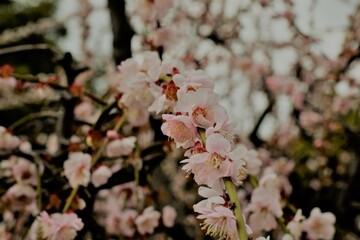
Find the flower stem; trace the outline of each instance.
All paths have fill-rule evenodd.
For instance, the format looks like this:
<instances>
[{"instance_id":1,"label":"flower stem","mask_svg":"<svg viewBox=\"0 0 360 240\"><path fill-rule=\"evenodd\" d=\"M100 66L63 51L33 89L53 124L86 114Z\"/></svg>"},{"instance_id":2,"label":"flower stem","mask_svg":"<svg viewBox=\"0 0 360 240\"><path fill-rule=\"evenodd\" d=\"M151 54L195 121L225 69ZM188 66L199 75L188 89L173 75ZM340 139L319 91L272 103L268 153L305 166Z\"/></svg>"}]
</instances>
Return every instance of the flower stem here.
<instances>
[{"instance_id":1,"label":"flower stem","mask_svg":"<svg viewBox=\"0 0 360 240\"><path fill-rule=\"evenodd\" d=\"M44 111L40 112L34 113L29 114L22 118L18 120L8 127L13 131L14 131L19 127L29 122L37 119L46 118L58 118L59 114L55 112L49 111Z\"/></svg>"},{"instance_id":2,"label":"flower stem","mask_svg":"<svg viewBox=\"0 0 360 240\"><path fill-rule=\"evenodd\" d=\"M79 188L79 186L78 186L74 188L73 189L68 199L67 200L65 205L63 209L63 212L66 212L70 207L76 195Z\"/></svg>"},{"instance_id":3,"label":"flower stem","mask_svg":"<svg viewBox=\"0 0 360 240\"><path fill-rule=\"evenodd\" d=\"M106 147L109 142L109 138L106 138L103 143L102 145L98 151L93 159L92 164L91 166L93 167L101 157L106 148ZM126 113L124 112L120 119L117 122L114 128L112 129L117 132L118 132L125 121L127 117Z\"/></svg>"},{"instance_id":4,"label":"flower stem","mask_svg":"<svg viewBox=\"0 0 360 240\"><path fill-rule=\"evenodd\" d=\"M248 240L248 238L245 224L244 219L242 213L241 207L237 196L236 189L234 184L231 180L230 178L226 177L227 178L223 178L226 188L227 191L229 195L230 199L231 202L235 203L235 207L234 212L236 217L238 229L240 240Z\"/></svg>"}]
</instances>

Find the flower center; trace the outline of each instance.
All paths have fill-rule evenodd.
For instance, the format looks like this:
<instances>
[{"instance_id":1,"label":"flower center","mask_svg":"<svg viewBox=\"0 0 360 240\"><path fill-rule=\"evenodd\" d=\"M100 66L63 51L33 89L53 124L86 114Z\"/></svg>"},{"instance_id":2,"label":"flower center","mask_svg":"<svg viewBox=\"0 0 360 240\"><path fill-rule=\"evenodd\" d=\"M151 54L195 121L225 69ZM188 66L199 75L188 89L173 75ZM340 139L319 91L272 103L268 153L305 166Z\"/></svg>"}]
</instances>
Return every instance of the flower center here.
<instances>
[{"instance_id":1,"label":"flower center","mask_svg":"<svg viewBox=\"0 0 360 240\"><path fill-rule=\"evenodd\" d=\"M224 159L224 158L220 156L220 155L216 153L212 153L210 157L210 162L211 166L215 169L218 169L220 167L221 163Z\"/></svg>"}]
</instances>

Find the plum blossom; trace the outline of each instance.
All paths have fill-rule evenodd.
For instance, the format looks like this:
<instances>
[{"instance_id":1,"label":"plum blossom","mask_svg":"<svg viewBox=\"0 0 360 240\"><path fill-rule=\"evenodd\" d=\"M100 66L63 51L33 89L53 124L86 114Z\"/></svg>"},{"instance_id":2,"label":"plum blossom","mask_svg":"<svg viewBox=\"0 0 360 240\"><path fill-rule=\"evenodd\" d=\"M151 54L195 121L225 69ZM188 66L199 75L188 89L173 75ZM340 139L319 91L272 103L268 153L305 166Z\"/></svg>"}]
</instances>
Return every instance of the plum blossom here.
<instances>
[{"instance_id":1,"label":"plum blossom","mask_svg":"<svg viewBox=\"0 0 360 240\"><path fill-rule=\"evenodd\" d=\"M333 237L335 233L335 228L334 226L336 219L333 213L329 212L322 213L320 209L316 207L310 212L310 217L302 222L302 226L304 231L307 233L307 237L312 240L318 240L322 239L327 240L333 239Z\"/></svg>"},{"instance_id":2,"label":"plum blossom","mask_svg":"<svg viewBox=\"0 0 360 240\"><path fill-rule=\"evenodd\" d=\"M108 183L107 182L109 178L112 174L112 172L107 166L103 165L99 167L93 172L93 173L91 177L91 181L95 187L97 187L106 183Z\"/></svg>"},{"instance_id":3,"label":"plum blossom","mask_svg":"<svg viewBox=\"0 0 360 240\"><path fill-rule=\"evenodd\" d=\"M300 209L298 209L293 219L287 224L287 228L288 228L290 232L293 237L293 240L298 240L300 239L303 228L301 223L305 218L302 214L302 210Z\"/></svg>"},{"instance_id":4,"label":"plum blossom","mask_svg":"<svg viewBox=\"0 0 360 240\"><path fill-rule=\"evenodd\" d=\"M13 176L18 183L30 184L31 185L36 186L37 184L36 171L36 165L27 160L22 158L17 158L16 164L14 165L12 170Z\"/></svg>"},{"instance_id":5,"label":"plum blossom","mask_svg":"<svg viewBox=\"0 0 360 240\"><path fill-rule=\"evenodd\" d=\"M228 156L231 152L231 145L229 141L224 138L221 134L215 133L208 137L206 143L206 148L207 152L192 155L189 159L186 159L180 162L185 164L182 169L186 171L194 174L194 179L198 185L204 184L210 186L218 180L223 177L230 176L232 172L231 163Z\"/></svg>"},{"instance_id":6,"label":"plum blossom","mask_svg":"<svg viewBox=\"0 0 360 240\"><path fill-rule=\"evenodd\" d=\"M219 95L213 92L212 90L201 88L195 91L189 91L183 94L178 96L178 101L175 107L174 111L177 112L187 113L191 118L194 124L197 126L205 128L205 129L214 125L215 123L215 115L225 115L226 113L225 108L218 104L219 100Z\"/></svg>"},{"instance_id":7,"label":"plum blossom","mask_svg":"<svg viewBox=\"0 0 360 240\"><path fill-rule=\"evenodd\" d=\"M222 206L216 206L212 209L206 209L208 208L199 209L200 215L196 218L200 219L204 219L204 221L201 225L203 230L206 230L206 234L213 237L217 237L220 239L232 240L233 239L238 239L236 219L233 212L229 208Z\"/></svg>"},{"instance_id":8,"label":"plum blossom","mask_svg":"<svg viewBox=\"0 0 360 240\"><path fill-rule=\"evenodd\" d=\"M137 217L135 221L136 226L138 231L141 235L145 235L147 233L153 234L155 228L159 225L159 220L161 215L159 211L154 210L154 207L150 206L145 209L142 214Z\"/></svg>"},{"instance_id":9,"label":"plum blossom","mask_svg":"<svg viewBox=\"0 0 360 240\"><path fill-rule=\"evenodd\" d=\"M277 227L276 217L282 216L283 212L280 203L280 194L272 189L260 187L254 190L251 197L251 202L245 211L251 211L252 213L249 218L249 223L251 227L254 231L260 231L262 230L269 231Z\"/></svg>"},{"instance_id":10,"label":"plum blossom","mask_svg":"<svg viewBox=\"0 0 360 240\"><path fill-rule=\"evenodd\" d=\"M80 152L74 152L69 154L69 159L64 162L64 169L65 175L68 180L71 187L74 188L80 185L85 186L87 186L90 180L91 157L89 154Z\"/></svg>"},{"instance_id":11,"label":"plum blossom","mask_svg":"<svg viewBox=\"0 0 360 240\"><path fill-rule=\"evenodd\" d=\"M199 195L206 198L193 206L195 212L200 212L202 208L206 208L210 209L215 206L217 205L221 205L225 204L225 200L223 196L224 194L223 190L217 189L218 186L216 186L212 188L201 186L200 186L198 190Z\"/></svg>"},{"instance_id":12,"label":"plum blossom","mask_svg":"<svg viewBox=\"0 0 360 240\"><path fill-rule=\"evenodd\" d=\"M83 120L87 121L91 123L95 123L100 114L100 113L91 102L87 101L83 101L83 102L77 105L74 110L74 113L77 119Z\"/></svg>"},{"instance_id":13,"label":"plum blossom","mask_svg":"<svg viewBox=\"0 0 360 240\"><path fill-rule=\"evenodd\" d=\"M125 209L124 211L113 213L112 211L106 219L106 229L109 233L118 235L121 234L127 237L132 237L135 233L136 229L135 224L135 220L138 214L136 210L129 209Z\"/></svg>"},{"instance_id":14,"label":"plum blossom","mask_svg":"<svg viewBox=\"0 0 360 240\"><path fill-rule=\"evenodd\" d=\"M243 184L243 180L245 180L248 174L255 175L259 173L262 162L258 159L256 150L247 150L247 148L243 145L238 145L234 151L229 156L233 161L233 168L232 166L233 171L231 177L234 184L238 186L242 184Z\"/></svg>"},{"instance_id":15,"label":"plum blossom","mask_svg":"<svg viewBox=\"0 0 360 240\"><path fill-rule=\"evenodd\" d=\"M4 196L6 201L10 204L10 208L14 211L18 211L22 210L33 203L34 203L36 195L36 193L34 189L30 186L26 184L22 183L17 183L8 189Z\"/></svg>"},{"instance_id":16,"label":"plum blossom","mask_svg":"<svg viewBox=\"0 0 360 240\"><path fill-rule=\"evenodd\" d=\"M213 84L212 82L208 80L208 78L203 70L195 70L197 71L192 71L182 74L176 74L173 76L173 80L176 85L180 88L177 93L178 97L179 97L189 91L193 91L201 88L202 89L213 89Z\"/></svg>"},{"instance_id":17,"label":"plum blossom","mask_svg":"<svg viewBox=\"0 0 360 240\"><path fill-rule=\"evenodd\" d=\"M162 213L162 221L164 225L165 226L169 228L174 226L177 214L176 210L172 206L168 205L164 207L163 206Z\"/></svg>"},{"instance_id":18,"label":"plum blossom","mask_svg":"<svg viewBox=\"0 0 360 240\"><path fill-rule=\"evenodd\" d=\"M0 150L10 150L15 148L19 146L20 142L19 138L11 134L7 129L2 126L0 126Z\"/></svg>"},{"instance_id":19,"label":"plum blossom","mask_svg":"<svg viewBox=\"0 0 360 240\"><path fill-rule=\"evenodd\" d=\"M66 239L71 240L75 238L77 234L76 232L81 230L84 225L81 219L74 213L63 213L65 214L56 213L49 215L47 212L43 211L38 218L38 220L42 229L42 237L47 239L62 240Z\"/></svg>"},{"instance_id":20,"label":"plum blossom","mask_svg":"<svg viewBox=\"0 0 360 240\"><path fill-rule=\"evenodd\" d=\"M114 140L108 143L106 150L106 155L109 157L117 157L126 156L130 154L133 150L135 148L135 144L137 139L135 136L130 136L130 137L119 139Z\"/></svg>"},{"instance_id":21,"label":"plum blossom","mask_svg":"<svg viewBox=\"0 0 360 240\"><path fill-rule=\"evenodd\" d=\"M178 115L176 116L169 114L164 114L163 113L162 118L167 121L161 126L162 133L171 138L175 141L177 147L182 147L186 149L187 148L194 146L194 144L197 138L199 138L196 127L193 124L190 117L182 115Z\"/></svg>"},{"instance_id":22,"label":"plum blossom","mask_svg":"<svg viewBox=\"0 0 360 240\"><path fill-rule=\"evenodd\" d=\"M135 226L135 220L138 214L137 211L131 209L127 209L122 213L122 217L123 223L121 227L121 232L124 236L131 237L134 235L136 229Z\"/></svg>"}]
</instances>

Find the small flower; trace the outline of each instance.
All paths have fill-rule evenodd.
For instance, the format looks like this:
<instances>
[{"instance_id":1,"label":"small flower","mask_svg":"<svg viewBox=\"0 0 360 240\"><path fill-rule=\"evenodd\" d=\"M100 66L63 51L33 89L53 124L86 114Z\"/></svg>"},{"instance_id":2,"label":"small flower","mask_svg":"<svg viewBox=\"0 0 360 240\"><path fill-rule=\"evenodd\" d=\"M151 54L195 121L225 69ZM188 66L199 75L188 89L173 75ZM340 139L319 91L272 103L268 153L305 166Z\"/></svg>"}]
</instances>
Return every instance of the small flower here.
<instances>
[{"instance_id":1,"label":"small flower","mask_svg":"<svg viewBox=\"0 0 360 240\"><path fill-rule=\"evenodd\" d=\"M133 150L135 147L135 145L137 138L133 136L125 138L119 139L118 139L111 141L107 146L106 151L106 155L109 157L117 157L126 156L130 154Z\"/></svg>"},{"instance_id":2,"label":"small flower","mask_svg":"<svg viewBox=\"0 0 360 240\"><path fill-rule=\"evenodd\" d=\"M47 212L43 211L38 218L38 220L42 229L42 238L48 239L59 240L71 240L75 238L77 234L76 232L81 230L84 225L81 219L74 213L66 213L62 214L58 213L55 213L50 216Z\"/></svg>"},{"instance_id":3,"label":"small flower","mask_svg":"<svg viewBox=\"0 0 360 240\"><path fill-rule=\"evenodd\" d=\"M276 217L282 216L283 212L280 203L280 197L279 193L271 189L261 188L263 187L259 187L254 190L251 198L251 202L248 207L246 211L253 211L249 218L249 223L254 231L260 231L262 230L269 231L277 227Z\"/></svg>"},{"instance_id":4,"label":"small flower","mask_svg":"<svg viewBox=\"0 0 360 240\"><path fill-rule=\"evenodd\" d=\"M165 226L169 228L174 226L177 214L175 209L172 206L168 205L162 209L162 221L164 225Z\"/></svg>"},{"instance_id":5,"label":"small flower","mask_svg":"<svg viewBox=\"0 0 360 240\"><path fill-rule=\"evenodd\" d=\"M22 158L17 158L16 164L14 165L12 170L13 176L18 183L30 184L34 186L38 185L37 184L36 171L36 165L27 160Z\"/></svg>"},{"instance_id":6,"label":"small flower","mask_svg":"<svg viewBox=\"0 0 360 240\"><path fill-rule=\"evenodd\" d=\"M160 212L156 211L151 205L151 207L147 207L143 212L143 213L136 218L135 223L138 231L141 235L145 235L147 233L153 234L155 228L159 225L159 220L161 215Z\"/></svg>"},{"instance_id":7,"label":"small flower","mask_svg":"<svg viewBox=\"0 0 360 240\"><path fill-rule=\"evenodd\" d=\"M222 106L218 104L220 96L209 89L203 89L201 88L195 91L189 91L183 94L179 94L178 101L175 107L175 112L180 112L187 113L191 118L195 125L206 128L213 126L215 123L215 119L216 119L215 115L226 115L226 111Z\"/></svg>"},{"instance_id":8,"label":"small flower","mask_svg":"<svg viewBox=\"0 0 360 240\"><path fill-rule=\"evenodd\" d=\"M14 136L5 128L1 126L0 127L0 150L10 150L15 148L19 146L20 142L19 138L15 136Z\"/></svg>"},{"instance_id":9,"label":"small flower","mask_svg":"<svg viewBox=\"0 0 360 240\"><path fill-rule=\"evenodd\" d=\"M106 166L104 165L102 165L94 171L91 177L91 181L95 187L97 187L106 183L108 183L107 182L109 178L112 174L111 170Z\"/></svg>"},{"instance_id":10,"label":"small flower","mask_svg":"<svg viewBox=\"0 0 360 240\"><path fill-rule=\"evenodd\" d=\"M5 199L9 202L10 206L10 208L14 211L18 211L22 210L27 206L31 204L35 201L36 193L34 189L30 186L26 184L20 183L18 183L9 188L5 195Z\"/></svg>"},{"instance_id":11,"label":"small flower","mask_svg":"<svg viewBox=\"0 0 360 240\"><path fill-rule=\"evenodd\" d=\"M294 218L287 224L287 228L288 228L290 232L293 237L293 240L298 240L300 239L303 228L302 227L301 221L305 219L305 218L302 214L302 210L300 209L298 209L296 213Z\"/></svg>"},{"instance_id":12,"label":"small flower","mask_svg":"<svg viewBox=\"0 0 360 240\"><path fill-rule=\"evenodd\" d=\"M238 239L237 227L236 223L236 219L232 211L228 208L221 206L216 206L213 210L209 209L201 213L197 218L200 219L205 219L201 225L203 230L206 230L206 234L221 239L229 240Z\"/></svg>"},{"instance_id":13,"label":"small flower","mask_svg":"<svg viewBox=\"0 0 360 240\"><path fill-rule=\"evenodd\" d=\"M74 152L69 154L69 159L64 162L64 169L65 175L69 181L70 187L74 188L80 185L87 186L90 180L91 157L90 155L85 153L79 152Z\"/></svg>"},{"instance_id":14,"label":"small flower","mask_svg":"<svg viewBox=\"0 0 360 240\"><path fill-rule=\"evenodd\" d=\"M168 114L163 114L162 116L165 121L166 119L166 121L161 127L162 132L166 135L173 139L174 139L175 142L177 147L182 147L186 149L187 148L194 146L195 142L198 137L197 129L196 128L189 117L187 116L180 115L176 116Z\"/></svg>"},{"instance_id":15,"label":"small flower","mask_svg":"<svg viewBox=\"0 0 360 240\"><path fill-rule=\"evenodd\" d=\"M232 171L231 167L231 163L227 155L230 154L231 149L231 145L229 141L224 138L221 134L216 133L211 135L207 138L206 144L206 148L207 152L192 155L189 159L186 159L180 162L185 164L182 169L194 174L194 179L198 185L204 184L210 186L214 184L218 180L222 177L230 176Z\"/></svg>"},{"instance_id":16,"label":"small flower","mask_svg":"<svg viewBox=\"0 0 360 240\"><path fill-rule=\"evenodd\" d=\"M333 237L335 233L335 228L334 226L336 219L333 213L329 212L321 213L320 209L318 208L314 208L311 212L309 218L303 221L302 225L303 229L307 234L307 237L312 240L321 240L319 239L328 240L333 239Z\"/></svg>"}]
</instances>

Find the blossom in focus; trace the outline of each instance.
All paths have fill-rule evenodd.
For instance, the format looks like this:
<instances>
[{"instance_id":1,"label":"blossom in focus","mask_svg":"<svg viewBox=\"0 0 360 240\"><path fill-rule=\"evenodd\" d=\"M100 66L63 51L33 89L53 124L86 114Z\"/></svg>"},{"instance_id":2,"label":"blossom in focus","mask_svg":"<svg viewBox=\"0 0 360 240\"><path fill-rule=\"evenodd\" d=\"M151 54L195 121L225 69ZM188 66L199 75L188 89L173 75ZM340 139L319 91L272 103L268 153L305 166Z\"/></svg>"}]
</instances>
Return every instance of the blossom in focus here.
<instances>
[{"instance_id":1,"label":"blossom in focus","mask_svg":"<svg viewBox=\"0 0 360 240\"><path fill-rule=\"evenodd\" d=\"M163 113L162 118L167 121L161 126L162 133L171 138L175 141L177 147L182 147L186 149L187 148L194 146L196 139L199 138L198 135L196 127L193 124L190 117L181 115L176 116L169 114L164 114Z\"/></svg>"},{"instance_id":2,"label":"blossom in focus","mask_svg":"<svg viewBox=\"0 0 360 240\"><path fill-rule=\"evenodd\" d=\"M214 184L218 180L223 177L230 176L232 171L231 166L231 162L229 161L228 154L230 154L231 149L231 145L229 141L224 138L221 134L215 133L207 138L206 144L206 148L207 152L192 155L189 159L186 159L180 162L185 164L182 169L188 172L192 172L194 175L194 179L198 185L204 184L210 186Z\"/></svg>"},{"instance_id":3,"label":"blossom in focus","mask_svg":"<svg viewBox=\"0 0 360 240\"><path fill-rule=\"evenodd\" d=\"M186 113L190 116L194 124L201 127L206 128L213 126L215 123L215 115L222 115L227 114L225 110L222 106L218 104L220 96L209 89L203 89L201 88L195 91L189 91L185 93L178 96L178 101L175 107L175 112L179 112Z\"/></svg>"},{"instance_id":4,"label":"blossom in focus","mask_svg":"<svg viewBox=\"0 0 360 240\"><path fill-rule=\"evenodd\" d=\"M147 233L153 234L155 228L159 225L159 220L161 215L160 212L156 211L151 205L151 207L147 207L143 212L143 213L136 218L135 223L138 231L141 235L145 235Z\"/></svg>"},{"instance_id":5,"label":"blossom in focus","mask_svg":"<svg viewBox=\"0 0 360 240\"><path fill-rule=\"evenodd\" d=\"M81 219L74 213L67 213L59 214L61 213L56 213L49 215L47 212L43 211L38 218L42 231L42 238L48 239L59 240L71 240L75 238L77 234L77 231L80 231L84 225Z\"/></svg>"},{"instance_id":6,"label":"blossom in focus","mask_svg":"<svg viewBox=\"0 0 360 240\"><path fill-rule=\"evenodd\" d=\"M74 188L80 185L87 186L90 180L91 157L89 154L80 152L74 152L69 154L69 159L64 162L64 169L65 175L68 180L71 187Z\"/></svg>"},{"instance_id":7,"label":"blossom in focus","mask_svg":"<svg viewBox=\"0 0 360 240\"><path fill-rule=\"evenodd\" d=\"M137 211L130 209L126 209L125 211L113 213L112 211L107 217L106 220L106 231L112 234L118 235L121 234L127 237L133 237L134 234L136 229L135 224L135 220L138 214Z\"/></svg>"},{"instance_id":8,"label":"blossom in focus","mask_svg":"<svg viewBox=\"0 0 360 240\"><path fill-rule=\"evenodd\" d=\"M204 221L201 225L203 230L206 230L206 234L221 239L231 240L234 239L238 239L238 234L237 230L236 219L233 213L229 208L221 206L217 206L212 209L207 209L206 211L200 212L200 215L196 218L200 219L204 219Z\"/></svg>"},{"instance_id":9,"label":"blossom in focus","mask_svg":"<svg viewBox=\"0 0 360 240\"><path fill-rule=\"evenodd\" d=\"M321 240L319 239L328 240L333 239L333 237L335 233L335 228L334 226L336 219L335 215L333 213L329 212L322 213L320 209L316 207L310 212L310 217L302 222L302 225L303 229L307 234L308 239L313 240Z\"/></svg>"},{"instance_id":10,"label":"blossom in focus","mask_svg":"<svg viewBox=\"0 0 360 240\"><path fill-rule=\"evenodd\" d=\"M175 209L171 206L167 205L162 210L162 221L164 225L164 226L169 227L169 228L174 226L177 214Z\"/></svg>"}]
</instances>

